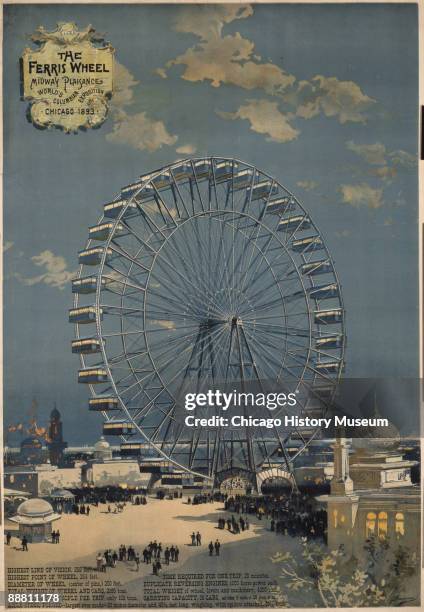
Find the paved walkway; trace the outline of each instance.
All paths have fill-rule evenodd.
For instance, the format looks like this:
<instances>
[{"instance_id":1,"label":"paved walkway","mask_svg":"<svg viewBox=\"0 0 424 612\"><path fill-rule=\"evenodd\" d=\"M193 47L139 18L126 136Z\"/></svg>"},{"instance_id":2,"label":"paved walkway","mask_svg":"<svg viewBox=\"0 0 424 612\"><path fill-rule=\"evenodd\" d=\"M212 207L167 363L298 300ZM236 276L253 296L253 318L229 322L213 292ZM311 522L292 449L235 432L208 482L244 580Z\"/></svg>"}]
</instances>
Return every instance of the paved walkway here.
<instances>
[{"instance_id":1,"label":"paved walkway","mask_svg":"<svg viewBox=\"0 0 424 612\"><path fill-rule=\"evenodd\" d=\"M236 535L217 528L218 516L232 516L224 510L222 502L193 505L187 504L185 499L161 500L149 499L146 506L127 505L123 513L107 514L107 506L91 507L90 515L62 515L61 519L54 523L54 529L59 529L61 534L60 544L43 543L29 544L29 552L19 550L20 541L13 536L10 546L6 546L6 567L78 566L95 567L97 553L106 549L118 550L120 545L133 546L140 557L141 563L137 574L135 562L118 562L116 568L107 568L107 573L100 576L119 581L138 595L140 590L140 578L152 574L152 565L142 563L142 550L152 539L162 543L163 552L166 546L177 545L180 550L179 562L166 566L162 555L162 573L225 572L247 572L254 575L264 573L275 579L279 574L278 565L271 562L270 557L276 552L289 550L297 555L301 548L299 540L288 536L277 535L269 530L269 521L265 519L261 521L249 515L250 529ZM221 543L221 555L209 557L207 545L218 538ZM192 546L190 535L193 531L202 533L202 546ZM11 531L17 527L8 521L5 529Z\"/></svg>"}]
</instances>

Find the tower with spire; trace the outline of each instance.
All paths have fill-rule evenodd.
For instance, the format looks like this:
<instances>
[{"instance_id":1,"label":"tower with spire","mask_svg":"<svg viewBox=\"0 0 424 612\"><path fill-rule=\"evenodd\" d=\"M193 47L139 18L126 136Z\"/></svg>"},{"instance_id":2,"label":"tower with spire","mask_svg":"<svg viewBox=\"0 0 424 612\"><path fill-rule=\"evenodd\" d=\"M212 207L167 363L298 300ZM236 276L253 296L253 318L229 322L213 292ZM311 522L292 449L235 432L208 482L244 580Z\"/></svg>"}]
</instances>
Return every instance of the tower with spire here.
<instances>
[{"instance_id":1,"label":"tower with spire","mask_svg":"<svg viewBox=\"0 0 424 612\"><path fill-rule=\"evenodd\" d=\"M327 541L330 550L336 550L342 545L347 555L352 554L353 542L353 538L356 516L358 509L359 496L354 493L353 481L350 477L349 454L349 446L343 431L339 431L334 446L334 474L330 484L330 494L318 498L319 501L326 503L327 507Z\"/></svg>"},{"instance_id":2,"label":"tower with spire","mask_svg":"<svg viewBox=\"0 0 424 612\"><path fill-rule=\"evenodd\" d=\"M48 438L47 447L48 445L50 462L52 465L61 466L64 462L64 458L63 456L64 450L68 445L63 439L62 422L60 412L56 409L56 403L50 415Z\"/></svg>"}]
</instances>

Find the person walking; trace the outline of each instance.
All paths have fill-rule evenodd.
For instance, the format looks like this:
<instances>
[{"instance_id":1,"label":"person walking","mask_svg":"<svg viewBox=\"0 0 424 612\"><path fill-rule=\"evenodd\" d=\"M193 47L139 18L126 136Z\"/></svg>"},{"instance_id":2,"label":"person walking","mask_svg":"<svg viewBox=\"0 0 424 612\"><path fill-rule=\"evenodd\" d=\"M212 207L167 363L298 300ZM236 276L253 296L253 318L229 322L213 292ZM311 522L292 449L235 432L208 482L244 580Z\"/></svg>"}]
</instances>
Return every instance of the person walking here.
<instances>
[{"instance_id":1,"label":"person walking","mask_svg":"<svg viewBox=\"0 0 424 612\"><path fill-rule=\"evenodd\" d=\"M199 546L201 545L201 535L199 531L198 531L196 535L196 545Z\"/></svg>"},{"instance_id":2,"label":"person walking","mask_svg":"<svg viewBox=\"0 0 424 612\"><path fill-rule=\"evenodd\" d=\"M10 532L7 532L6 535L6 544L10 546L11 536Z\"/></svg>"},{"instance_id":3,"label":"person walking","mask_svg":"<svg viewBox=\"0 0 424 612\"><path fill-rule=\"evenodd\" d=\"M140 558L138 554L136 554L135 557L136 571L139 572Z\"/></svg>"},{"instance_id":4,"label":"person walking","mask_svg":"<svg viewBox=\"0 0 424 612\"><path fill-rule=\"evenodd\" d=\"M179 560L179 549L176 545L175 550L175 562L178 562Z\"/></svg>"},{"instance_id":5,"label":"person walking","mask_svg":"<svg viewBox=\"0 0 424 612\"><path fill-rule=\"evenodd\" d=\"M209 556L212 556L213 554L214 549L214 545L212 541L209 544L208 549L209 547Z\"/></svg>"},{"instance_id":6,"label":"person walking","mask_svg":"<svg viewBox=\"0 0 424 612\"><path fill-rule=\"evenodd\" d=\"M28 541L25 535L22 538L21 542L22 544L22 551L28 551Z\"/></svg>"},{"instance_id":7,"label":"person walking","mask_svg":"<svg viewBox=\"0 0 424 612\"><path fill-rule=\"evenodd\" d=\"M60 543L60 532L58 529L56 532L56 543Z\"/></svg>"},{"instance_id":8,"label":"person walking","mask_svg":"<svg viewBox=\"0 0 424 612\"><path fill-rule=\"evenodd\" d=\"M102 553L98 553L97 558L96 556L96 561L97 571L102 571L102 560L103 558L101 554Z\"/></svg>"},{"instance_id":9,"label":"person walking","mask_svg":"<svg viewBox=\"0 0 424 612\"><path fill-rule=\"evenodd\" d=\"M218 539L215 541L215 545L214 545L216 556L219 556L220 554L220 549L221 545Z\"/></svg>"},{"instance_id":10,"label":"person walking","mask_svg":"<svg viewBox=\"0 0 424 612\"><path fill-rule=\"evenodd\" d=\"M166 565L169 565L170 553L170 551L168 547L165 550L164 554L165 560Z\"/></svg>"},{"instance_id":11,"label":"person walking","mask_svg":"<svg viewBox=\"0 0 424 612\"><path fill-rule=\"evenodd\" d=\"M191 535L191 545L194 546L196 545L196 535L194 531Z\"/></svg>"}]
</instances>

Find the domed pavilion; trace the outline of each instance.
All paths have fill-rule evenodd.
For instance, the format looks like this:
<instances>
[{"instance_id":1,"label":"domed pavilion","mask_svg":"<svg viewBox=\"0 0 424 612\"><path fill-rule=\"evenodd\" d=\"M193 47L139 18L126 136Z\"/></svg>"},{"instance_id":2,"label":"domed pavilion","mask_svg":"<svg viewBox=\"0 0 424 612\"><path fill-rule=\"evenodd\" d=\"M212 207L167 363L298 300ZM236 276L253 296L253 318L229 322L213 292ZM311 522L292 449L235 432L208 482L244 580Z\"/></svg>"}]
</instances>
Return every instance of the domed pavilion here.
<instances>
[{"instance_id":1,"label":"domed pavilion","mask_svg":"<svg viewBox=\"0 0 424 612\"><path fill-rule=\"evenodd\" d=\"M52 505L43 499L37 498L32 498L21 503L17 509L17 514L9 519L19 525L19 537L26 536L28 542L44 542L50 540L52 529L52 523L61 518L60 515L54 512Z\"/></svg>"}]
</instances>

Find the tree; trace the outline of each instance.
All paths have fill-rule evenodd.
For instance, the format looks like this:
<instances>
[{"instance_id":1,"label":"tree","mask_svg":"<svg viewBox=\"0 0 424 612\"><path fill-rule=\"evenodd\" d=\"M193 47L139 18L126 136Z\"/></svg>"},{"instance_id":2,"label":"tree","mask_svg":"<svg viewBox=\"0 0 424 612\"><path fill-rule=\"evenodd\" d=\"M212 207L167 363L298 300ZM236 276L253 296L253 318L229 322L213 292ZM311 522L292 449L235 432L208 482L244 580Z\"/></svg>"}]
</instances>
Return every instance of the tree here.
<instances>
[{"instance_id":1,"label":"tree","mask_svg":"<svg viewBox=\"0 0 424 612\"><path fill-rule=\"evenodd\" d=\"M272 557L272 562L281 564L281 576L289 590L293 592L309 592L313 600L316 596L324 607L400 606L407 603L414 604L414 597L402 596L402 587L405 579L418 574L418 559L404 547L399 546L394 549L390 547L388 540L380 540L373 538L366 541L363 557L360 561L354 558L348 559L342 547L335 551L328 552L321 546L303 541L302 562L297 561L290 553L278 553Z\"/></svg>"}]
</instances>

